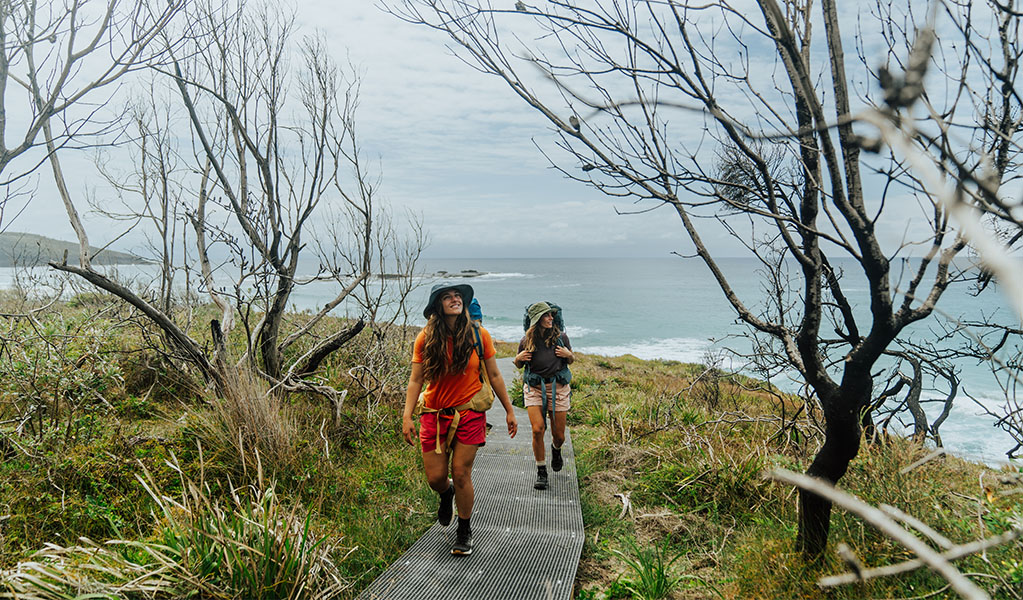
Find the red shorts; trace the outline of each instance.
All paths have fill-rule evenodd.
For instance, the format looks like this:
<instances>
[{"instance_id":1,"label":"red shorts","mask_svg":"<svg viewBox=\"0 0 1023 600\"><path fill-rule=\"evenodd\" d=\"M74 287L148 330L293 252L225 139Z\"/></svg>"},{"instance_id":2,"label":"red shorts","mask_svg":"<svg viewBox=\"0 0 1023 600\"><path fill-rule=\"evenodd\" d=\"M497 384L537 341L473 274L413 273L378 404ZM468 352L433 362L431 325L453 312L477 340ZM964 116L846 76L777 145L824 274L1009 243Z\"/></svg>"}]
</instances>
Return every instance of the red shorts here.
<instances>
[{"instance_id":1,"label":"red shorts","mask_svg":"<svg viewBox=\"0 0 1023 600\"><path fill-rule=\"evenodd\" d=\"M464 410L462 414L452 443L481 446L485 445L486 431L486 413L470 410ZM442 444L444 443L453 417L437 413L422 413L420 417L420 428L419 435L423 452L431 452L435 450L437 437L437 422L439 416L440 422L440 439Z\"/></svg>"}]
</instances>

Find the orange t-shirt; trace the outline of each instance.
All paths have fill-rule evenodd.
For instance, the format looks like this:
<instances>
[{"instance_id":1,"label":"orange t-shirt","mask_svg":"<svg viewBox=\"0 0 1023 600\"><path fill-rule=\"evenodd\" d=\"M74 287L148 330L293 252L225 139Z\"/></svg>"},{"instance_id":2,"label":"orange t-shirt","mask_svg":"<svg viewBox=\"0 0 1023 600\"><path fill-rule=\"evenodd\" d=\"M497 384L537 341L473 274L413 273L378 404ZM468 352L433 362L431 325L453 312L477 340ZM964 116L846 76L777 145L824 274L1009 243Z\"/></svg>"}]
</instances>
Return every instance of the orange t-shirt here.
<instances>
[{"instance_id":1,"label":"orange t-shirt","mask_svg":"<svg viewBox=\"0 0 1023 600\"><path fill-rule=\"evenodd\" d=\"M432 409L440 409L451 408L463 404L473 397L481 388L479 357L474 350L470 355L466 369L460 374L446 374L440 377L438 381L429 381L424 393L425 406ZM479 328L485 360L493 357L496 352L491 336L487 330L481 327ZM423 348L425 344L425 334L421 331L415 339L412 363L423 363ZM453 353L453 341L449 337L448 342L447 356L450 361Z\"/></svg>"}]
</instances>

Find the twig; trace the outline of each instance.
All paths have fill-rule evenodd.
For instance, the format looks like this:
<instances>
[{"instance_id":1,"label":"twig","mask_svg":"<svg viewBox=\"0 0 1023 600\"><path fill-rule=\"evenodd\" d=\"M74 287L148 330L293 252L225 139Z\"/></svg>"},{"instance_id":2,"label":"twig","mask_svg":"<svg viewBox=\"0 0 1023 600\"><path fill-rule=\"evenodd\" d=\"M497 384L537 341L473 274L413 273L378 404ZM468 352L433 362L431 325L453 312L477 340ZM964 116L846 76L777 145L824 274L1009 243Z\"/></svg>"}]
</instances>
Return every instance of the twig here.
<instances>
[{"instance_id":1,"label":"twig","mask_svg":"<svg viewBox=\"0 0 1023 600\"><path fill-rule=\"evenodd\" d=\"M866 570L864 565L849 546L844 543L839 543L836 549L837 553L852 572L851 574L859 581L863 581L862 573Z\"/></svg>"},{"instance_id":2,"label":"twig","mask_svg":"<svg viewBox=\"0 0 1023 600\"><path fill-rule=\"evenodd\" d=\"M319 434L324 443L325 450L325 454L328 462L330 458L329 439L324 435L324 428L326 424L326 419L322 419L321 426L319 429Z\"/></svg>"},{"instance_id":3,"label":"twig","mask_svg":"<svg viewBox=\"0 0 1023 600\"><path fill-rule=\"evenodd\" d=\"M938 457L942 456L947 453L944 448L938 448L924 457L907 466L900 470L900 474L905 474L926 463Z\"/></svg>"},{"instance_id":4,"label":"twig","mask_svg":"<svg viewBox=\"0 0 1023 600\"><path fill-rule=\"evenodd\" d=\"M822 588L834 587L874 578L895 575L918 569L926 565L922 559L913 559L903 562L863 571L860 573L861 579L850 573L824 577L818 580L817 585ZM1023 536L1023 527L1018 527L1002 534L974 542L953 547L940 555L947 561L955 560L983 550L1016 540Z\"/></svg>"},{"instance_id":5,"label":"twig","mask_svg":"<svg viewBox=\"0 0 1023 600\"><path fill-rule=\"evenodd\" d=\"M904 529L882 511L845 492L839 490L824 480L781 469L775 469L765 474L769 478L794 485L817 495L855 514L916 554L924 563L942 576L960 596L969 600L989 600L990 596L986 592L964 576L945 558L910 532Z\"/></svg>"},{"instance_id":6,"label":"twig","mask_svg":"<svg viewBox=\"0 0 1023 600\"><path fill-rule=\"evenodd\" d=\"M630 492L623 493L625 494L620 493L614 494L614 496L620 498L623 503L622 509L618 517L619 520L623 518L627 513L632 515L632 508L630 498Z\"/></svg>"},{"instance_id":7,"label":"twig","mask_svg":"<svg viewBox=\"0 0 1023 600\"><path fill-rule=\"evenodd\" d=\"M883 512L896 519L904 522L919 531L945 550L949 549L955 546L951 541L915 517L904 512L892 505L882 504L878 506Z\"/></svg>"}]
</instances>

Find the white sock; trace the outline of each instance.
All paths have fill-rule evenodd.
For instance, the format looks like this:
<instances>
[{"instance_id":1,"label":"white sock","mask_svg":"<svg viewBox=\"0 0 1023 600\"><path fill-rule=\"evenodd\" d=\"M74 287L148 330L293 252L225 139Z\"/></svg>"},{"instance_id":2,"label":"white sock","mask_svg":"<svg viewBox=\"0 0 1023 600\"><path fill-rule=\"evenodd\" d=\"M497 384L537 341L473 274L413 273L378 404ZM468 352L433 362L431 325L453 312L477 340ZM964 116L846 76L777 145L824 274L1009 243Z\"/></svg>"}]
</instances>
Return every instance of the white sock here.
<instances>
[{"instance_id":1,"label":"white sock","mask_svg":"<svg viewBox=\"0 0 1023 600\"><path fill-rule=\"evenodd\" d=\"M538 468L541 467L546 467L546 462L544 461L536 461L536 465Z\"/></svg>"}]
</instances>

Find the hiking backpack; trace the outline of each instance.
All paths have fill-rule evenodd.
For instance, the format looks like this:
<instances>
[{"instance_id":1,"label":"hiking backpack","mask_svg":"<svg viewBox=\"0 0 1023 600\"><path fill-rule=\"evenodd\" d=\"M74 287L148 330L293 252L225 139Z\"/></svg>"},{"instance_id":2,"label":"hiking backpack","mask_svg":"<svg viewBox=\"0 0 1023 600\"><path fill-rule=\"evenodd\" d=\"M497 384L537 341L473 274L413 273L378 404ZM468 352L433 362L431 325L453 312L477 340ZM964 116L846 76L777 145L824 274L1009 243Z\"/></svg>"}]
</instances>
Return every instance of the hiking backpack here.
<instances>
[{"instance_id":1,"label":"hiking backpack","mask_svg":"<svg viewBox=\"0 0 1023 600\"><path fill-rule=\"evenodd\" d=\"M563 312L560 306L552 302L547 301L546 303L554 312L554 324L562 334L565 334L565 327L563 317ZM543 380L537 375L533 374L528 363L524 366L523 381L528 385L535 387L541 387ZM571 380L571 372L567 364L555 375L556 382L561 385L568 385ZM530 304L525 307L523 318L523 327L524 331L528 331L530 322L528 311ZM556 343L557 347L564 345L560 336Z\"/></svg>"}]
</instances>

